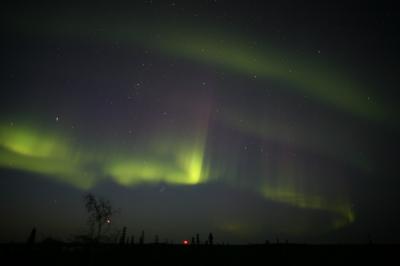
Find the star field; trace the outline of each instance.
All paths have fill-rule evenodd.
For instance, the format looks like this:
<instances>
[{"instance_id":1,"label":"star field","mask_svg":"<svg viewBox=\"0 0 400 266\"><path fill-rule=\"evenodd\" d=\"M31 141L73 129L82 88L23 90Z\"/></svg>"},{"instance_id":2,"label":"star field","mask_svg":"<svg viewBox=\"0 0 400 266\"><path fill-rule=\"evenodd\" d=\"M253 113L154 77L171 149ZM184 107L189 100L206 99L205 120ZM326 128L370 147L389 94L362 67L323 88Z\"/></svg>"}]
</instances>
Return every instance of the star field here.
<instances>
[{"instance_id":1,"label":"star field","mask_svg":"<svg viewBox=\"0 0 400 266\"><path fill-rule=\"evenodd\" d=\"M0 240L20 239L32 225L22 222L28 220L46 233L65 239L65 234L84 230L84 212L80 194L91 190L108 198L123 211L115 220L115 227L126 225L131 229L178 239L197 232L213 232L221 238L238 243L263 241L278 236L304 241L356 241L360 235L372 234L384 241L390 241L400 234L394 226L398 210L396 203L398 133L397 100L397 53L396 19L384 2L377 7L335 3L312 5L308 3L250 1L241 3L225 1L154 1L118 5L8 4L2 14L5 40L2 46L3 70L1 75L0 140L1 210L9 214L0 224L9 230L0 233ZM388 213L379 223L373 218ZM71 217L71 223L65 223L65 217Z\"/></svg>"}]
</instances>

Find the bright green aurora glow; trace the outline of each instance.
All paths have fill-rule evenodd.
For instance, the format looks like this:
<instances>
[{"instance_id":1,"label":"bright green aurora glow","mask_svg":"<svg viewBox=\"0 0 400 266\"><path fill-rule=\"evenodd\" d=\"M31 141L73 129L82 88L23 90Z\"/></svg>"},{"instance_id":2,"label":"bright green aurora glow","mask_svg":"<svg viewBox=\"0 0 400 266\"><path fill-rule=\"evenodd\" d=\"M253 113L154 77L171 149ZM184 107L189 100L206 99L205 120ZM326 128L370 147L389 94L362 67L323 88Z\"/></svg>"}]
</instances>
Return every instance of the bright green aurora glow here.
<instances>
[{"instance_id":1,"label":"bright green aurora glow","mask_svg":"<svg viewBox=\"0 0 400 266\"><path fill-rule=\"evenodd\" d=\"M172 156L175 160L174 164L165 163L155 160L161 154L155 150L153 155L146 159L128 155L119 160L112 159L108 160L105 152L99 155L87 150L81 151L72 148L78 146L68 142L67 138L26 127L19 127L14 126L1 126L0 131L0 166L34 172L56 177L62 181L84 189L93 186L95 180L99 181L109 175L117 182L124 185L132 185L144 183L166 182L172 184L180 184L193 185L201 183L206 178L207 170L203 164L204 154L204 142L197 145L185 147L175 153L164 154L164 156ZM111 158L120 158L122 154L114 154ZM88 166L95 165L96 169Z\"/></svg>"}]
</instances>

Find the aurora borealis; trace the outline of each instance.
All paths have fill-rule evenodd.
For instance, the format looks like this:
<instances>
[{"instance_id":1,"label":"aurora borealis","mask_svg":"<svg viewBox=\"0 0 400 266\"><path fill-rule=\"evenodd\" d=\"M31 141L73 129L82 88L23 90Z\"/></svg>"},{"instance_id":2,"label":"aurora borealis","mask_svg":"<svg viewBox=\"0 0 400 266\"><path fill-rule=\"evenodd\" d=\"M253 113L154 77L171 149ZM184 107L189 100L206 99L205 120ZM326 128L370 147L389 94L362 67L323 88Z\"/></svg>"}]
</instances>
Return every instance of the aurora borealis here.
<instances>
[{"instance_id":1,"label":"aurora borealis","mask_svg":"<svg viewBox=\"0 0 400 266\"><path fill-rule=\"evenodd\" d=\"M1 240L20 239L33 224L47 234L62 238L85 227L81 193L92 191L110 199L121 211L115 222L116 227L125 225L135 233L144 229L147 233L177 240L197 232L215 232L219 237L235 243L261 242L278 237L304 241L362 241L370 233L382 241L393 241L400 233L394 226L398 209L394 204L398 198L395 188L398 184L395 160L399 127L396 102L398 78L394 69L398 40L389 38L393 26L386 26L393 18L384 3L374 11L366 5L359 14L351 4L313 5L305 3L252 1L242 4L225 1L152 1L125 4L121 6L73 4L8 5L1 14L5 41L2 45L2 91L0 114L0 135L1 211L7 214L1 223Z\"/></svg>"}]
</instances>

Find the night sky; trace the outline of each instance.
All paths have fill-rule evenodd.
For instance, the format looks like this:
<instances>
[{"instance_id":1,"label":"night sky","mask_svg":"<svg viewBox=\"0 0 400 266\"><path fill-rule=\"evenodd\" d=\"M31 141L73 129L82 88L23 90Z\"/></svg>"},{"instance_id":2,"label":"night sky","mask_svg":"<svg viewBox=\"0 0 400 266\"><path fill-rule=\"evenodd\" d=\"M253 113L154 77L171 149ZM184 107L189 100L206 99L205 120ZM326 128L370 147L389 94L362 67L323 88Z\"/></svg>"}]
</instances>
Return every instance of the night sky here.
<instances>
[{"instance_id":1,"label":"night sky","mask_svg":"<svg viewBox=\"0 0 400 266\"><path fill-rule=\"evenodd\" d=\"M400 80L398 23L398 8L386 1L347 1L342 3L335 1L176 1L148 0L119 4L40 3L36 2L4 4L1 10L0 185L0 241L25 241L32 227L36 226L39 236L68 240L88 229L82 195L88 191L108 199L119 212L113 219L110 230L114 232L127 225L129 234L139 235L144 229L148 243L156 236L178 242L199 233L204 237L210 232L214 232L215 242L248 243L282 240L305 242L367 242L369 238L377 242L397 242L400 237L399 177L398 170L399 128L398 88Z\"/></svg>"}]
</instances>

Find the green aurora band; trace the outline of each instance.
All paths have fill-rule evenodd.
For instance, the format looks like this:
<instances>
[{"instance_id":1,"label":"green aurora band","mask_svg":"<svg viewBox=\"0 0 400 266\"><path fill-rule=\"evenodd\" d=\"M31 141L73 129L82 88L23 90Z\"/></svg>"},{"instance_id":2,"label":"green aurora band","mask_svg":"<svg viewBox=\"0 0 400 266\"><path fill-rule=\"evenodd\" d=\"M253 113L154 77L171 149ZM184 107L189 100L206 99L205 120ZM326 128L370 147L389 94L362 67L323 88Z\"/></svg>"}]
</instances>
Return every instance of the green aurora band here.
<instances>
[{"instance_id":1,"label":"green aurora band","mask_svg":"<svg viewBox=\"0 0 400 266\"><path fill-rule=\"evenodd\" d=\"M88 189L108 176L121 185L131 185L149 183L165 182L171 184L193 185L204 182L207 173L203 165L204 151L204 141L200 140L192 146L185 146L169 150L174 150L175 154L166 154L164 149L154 149L151 156L147 158L142 156L136 156L122 152L109 156L108 152L92 152L88 149L82 151L77 145L71 142L65 137L24 126L0 126L0 166L13 169L18 169L50 176L81 189ZM163 158L173 155L174 161L163 163Z\"/></svg>"},{"instance_id":2,"label":"green aurora band","mask_svg":"<svg viewBox=\"0 0 400 266\"><path fill-rule=\"evenodd\" d=\"M213 181L210 177L218 174L218 169L210 169L209 165L205 160L205 132L192 140L171 141L167 139L157 141L165 145L153 148L147 147L150 151L148 156L135 156L133 152L128 153L120 151L110 155L108 150L96 151L80 147L67 137L55 132L37 129L30 126L22 126L18 123L10 125L3 124L0 128L0 167L19 170L44 175L59 182L71 185L82 190L90 189L98 183L110 179L123 186L135 186L145 184L155 184L164 183L172 185L197 185ZM329 228L338 228L354 221L355 217L350 202L341 198L326 198L319 193L309 194L295 184L295 176L290 174L278 178L279 182L271 182L264 176L262 186L253 185L252 190L267 199L300 208L318 210L330 212L336 216ZM222 181L230 185L229 180L222 177ZM172 158L166 162L165 157Z\"/></svg>"},{"instance_id":3,"label":"green aurora band","mask_svg":"<svg viewBox=\"0 0 400 266\"><path fill-rule=\"evenodd\" d=\"M337 76L332 77L332 73L338 72L324 64L318 63L313 64L301 59L291 58L289 62L284 61L285 57L283 53L276 49L266 47L261 50L256 48L251 48L239 40L228 37L223 37L224 41L219 41L221 37L191 35L186 32L167 32L168 38L163 38L160 40L152 40L147 44L155 43L159 44L158 49L176 56L181 56L196 61L215 66L219 66L223 69L251 77L280 81L290 85L296 93L310 95L316 100L342 111L349 112L354 115L368 118L374 120L380 120L384 119L386 113L384 107L378 104L372 104L368 101L369 93L365 93L365 89L355 82L350 79Z\"/></svg>"},{"instance_id":4,"label":"green aurora band","mask_svg":"<svg viewBox=\"0 0 400 266\"><path fill-rule=\"evenodd\" d=\"M271 46L266 39L256 44L249 35L238 38L234 35L228 34L221 30L201 27L190 27L178 22L175 26L166 24L162 27L158 26L149 26L144 29L132 25L129 29L119 26L119 30L111 29L104 34L105 41L118 39L131 41L132 43L149 47L166 55L184 58L247 77L280 82L289 85L292 92L302 95L308 95L317 102L327 105L343 112L375 121L387 121L388 111L384 104L380 103L377 97L368 86L352 79L347 73L341 73L338 66L322 61L311 56L307 57L301 57ZM369 101L370 97L376 99L373 104Z\"/></svg>"}]
</instances>

